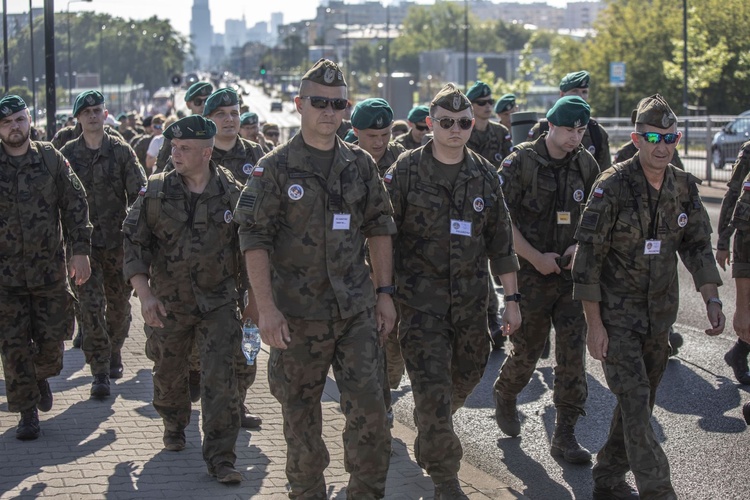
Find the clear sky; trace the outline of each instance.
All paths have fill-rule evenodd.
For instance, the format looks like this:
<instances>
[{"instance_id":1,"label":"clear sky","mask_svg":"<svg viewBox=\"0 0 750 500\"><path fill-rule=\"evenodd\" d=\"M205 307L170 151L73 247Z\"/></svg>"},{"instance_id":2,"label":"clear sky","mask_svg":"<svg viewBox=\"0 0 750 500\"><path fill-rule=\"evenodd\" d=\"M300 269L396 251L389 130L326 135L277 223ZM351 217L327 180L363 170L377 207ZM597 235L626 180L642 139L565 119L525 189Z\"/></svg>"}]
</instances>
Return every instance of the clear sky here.
<instances>
[{"instance_id":1,"label":"clear sky","mask_svg":"<svg viewBox=\"0 0 750 500\"><path fill-rule=\"evenodd\" d=\"M55 11L64 11L69 7L71 12L86 10L105 13L122 18L144 19L154 16L171 19L174 29L187 35L189 30L193 0L92 0L90 4L80 0L55 0ZM214 32L223 33L225 19L241 19L244 13L248 28L261 21L270 22L271 12L282 12L284 23L294 22L315 17L316 7L320 4L320 0L209 0L211 19ZM8 13L28 12L29 0L8 0ZM33 8L42 8L45 0L31 0ZM560 6L565 3L565 0L547 0L550 4ZM435 0L415 0L419 3L432 4ZM347 3L359 3L364 0L347 0ZM394 0L382 0L386 4L397 2ZM520 0L522 4L533 0Z\"/></svg>"}]
</instances>

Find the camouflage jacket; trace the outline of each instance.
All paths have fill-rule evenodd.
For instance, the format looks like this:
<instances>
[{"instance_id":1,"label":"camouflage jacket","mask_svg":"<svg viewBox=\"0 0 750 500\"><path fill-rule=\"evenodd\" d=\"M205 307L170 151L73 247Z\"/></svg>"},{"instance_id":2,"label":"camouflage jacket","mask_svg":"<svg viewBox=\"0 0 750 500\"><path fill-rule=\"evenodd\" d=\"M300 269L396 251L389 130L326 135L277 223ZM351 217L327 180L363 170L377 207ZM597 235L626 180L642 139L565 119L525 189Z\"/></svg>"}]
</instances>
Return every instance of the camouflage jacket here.
<instances>
[{"instance_id":1,"label":"camouflage jacket","mask_svg":"<svg viewBox=\"0 0 750 500\"><path fill-rule=\"evenodd\" d=\"M122 234L120 229L128 208L137 198L140 191L146 184L146 174L136 158L133 149L122 141L105 133L100 149L92 155L85 143L83 135L65 145L61 151L85 187L89 210L89 217L93 227L91 242L93 247L112 249L122 249Z\"/></svg>"},{"instance_id":2,"label":"camouflage jacket","mask_svg":"<svg viewBox=\"0 0 750 500\"><path fill-rule=\"evenodd\" d=\"M11 160L0 145L0 213L2 217L0 230L0 287L38 287L54 283L67 278L64 236L71 248L73 255L89 255L92 227L89 222L86 195L84 188L64 157L48 143L32 141L27 153L19 159Z\"/></svg>"},{"instance_id":3,"label":"camouflage jacket","mask_svg":"<svg viewBox=\"0 0 750 500\"><path fill-rule=\"evenodd\" d=\"M633 157L638 150L631 140L618 149L614 156L614 163L620 163ZM685 169L678 152L677 148L675 148L671 164L675 166L681 170Z\"/></svg>"},{"instance_id":4,"label":"camouflage jacket","mask_svg":"<svg viewBox=\"0 0 750 500\"><path fill-rule=\"evenodd\" d=\"M404 147L406 151L416 149L422 146L422 144L415 141L412 136L410 131L395 138L394 141Z\"/></svg>"},{"instance_id":5,"label":"camouflage jacket","mask_svg":"<svg viewBox=\"0 0 750 500\"><path fill-rule=\"evenodd\" d=\"M730 180L727 184L728 188L722 202L718 224L718 235L717 250L729 250L731 238L735 228L730 223L734 209L741 192L745 178L750 172L750 141L743 144L738 154L738 157L733 166L733 170Z\"/></svg>"},{"instance_id":6,"label":"camouflage jacket","mask_svg":"<svg viewBox=\"0 0 750 500\"><path fill-rule=\"evenodd\" d=\"M601 302L601 315L604 324L628 329L641 333L665 331L675 322L678 308L677 252L693 278L696 289L707 283L722 284L712 252L710 220L698 194L696 178L670 165L666 170L659 197L653 204L656 220L652 221L647 183L637 154L632 159L614 166L602 173L593 189L583 213L576 235L579 244L573 267L574 299ZM653 239L660 240L660 252L653 255L645 255L647 247L654 251Z\"/></svg>"},{"instance_id":7,"label":"camouflage jacket","mask_svg":"<svg viewBox=\"0 0 750 500\"><path fill-rule=\"evenodd\" d=\"M402 145L391 140L387 146L383 155L377 163L378 173L382 177L390 166L394 163L402 153L406 151ZM355 141L353 145L359 145L359 141Z\"/></svg>"},{"instance_id":8,"label":"camouflage jacket","mask_svg":"<svg viewBox=\"0 0 750 500\"><path fill-rule=\"evenodd\" d=\"M241 188L228 171L211 163L211 179L191 211L191 194L176 171L152 175L143 196L139 196L129 211L123 225L124 241L124 275L127 280L138 273L150 276L150 286L157 298L162 301L168 311L186 314L211 311L221 306L238 301L237 278L241 270L237 228L232 216L232 200Z\"/></svg>"},{"instance_id":9,"label":"camouflage jacket","mask_svg":"<svg viewBox=\"0 0 750 500\"><path fill-rule=\"evenodd\" d=\"M362 149L336 138L336 154L327 180L314 166L301 134L297 135L288 142L278 147L261 159L245 186L234 214L240 225L240 244L242 250L264 249L269 251L273 292L276 305L285 315L314 320L350 317L376 304L374 289L364 257L366 238L395 234L390 202L372 158Z\"/></svg>"},{"instance_id":10,"label":"camouflage jacket","mask_svg":"<svg viewBox=\"0 0 750 500\"><path fill-rule=\"evenodd\" d=\"M238 136L234 147L229 151L224 151L214 147L212 155L212 160L232 172L236 180L243 184L245 183L252 170L261 158L266 154L259 144L249 141Z\"/></svg>"},{"instance_id":11,"label":"camouflage jacket","mask_svg":"<svg viewBox=\"0 0 750 500\"><path fill-rule=\"evenodd\" d=\"M434 174L433 165L432 142L428 142L424 147L402 154L396 163L389 169L384 178L394 209L394 217L398 231L394 243L394 264L397 289L395 299L413 308L440 318L448 318L457 323L485 316L488 287L488 258L492 274L497 275L518 271L518 261L514 251L511 221L495 169L487 160L464 147L465 157L454 186ZM463 230L471 235L456 234L454 227L463 224Z\"/></svg>"},{"instance_id":12,"label":"camouflage jacket","mask_svg":"<svg viewBox=\"0 0 750 500\"><path fill-rule=\"evenodd\" d=\"M137 159L142 166L146 164L146 159L148 148L154 136L145 134L141 136L136 136L131 143L131 145L136 154Z\"/></svg>"},{"instance_id":13,"label":"camouflage jacket","mask_svg":"<svg viewBox=\"0 0 750 500\"><path fill-rule=\"evenodd\" d=\"M75 124L77 125L65 127L57 131L52 140L52 144L56 149L61 150L64 145L77 138L82 134L82 127L80 123ZM115 129L106 124L104 127L106 133L119 139L124 140L121 134Z\"/></svg>"},{"instance_id":14,"label":"camouflage jacket","mask_svg":"<svg viewBox=\"0 0 750 500\"><path fill-rule=\"evenodd\" d=\"M493 164L496 168L500 166L505 158L511 153L512 144L511 135L507 128L501 124L494 122L489 122L487 128L483 133L474 128L466 145L468 148L482 156Z\"/></svg>"},{"instance_id":15,"label":"camouflage jacket","mask_svg":"<svg viewBox=\"0 0 750 500\"><path fill-rule=\"evenodd\" d=\"M601 171L608 169L612 164L608 135L605 129L594 119L590 119L583 137L581 143L586 150L593 155L599 166ZM549 129L549 125L546 119L539 122L530 129L528 133L528 139L531 140L537 139L541 134ZM597 140L594 140L593 135L597 135Z\"/></svg>"},{"instance_id":16,"label":"camouflage jacket","mask_svg":"<svg viewBox=\"0 0 750 500\"><path fill-rule=\"evenodd\" d=\"M737 193L738 197L733 211L731 215L731 222L730 227L736 231L733 248L734 252L732 268L732 278L750 278L750 173L748 173L743 180ZM724 204L722 204L722 216L724 213ZM726 203L728 197L726 195L724 201Z\"/></svg>"},{"instance_id":17,"label":"camouflage jacket","mask_svg":"<svg viewBox=\"0 0 750 500\"><path fill-rule=\"evenodd\" d=\"M584 204L599 173L599 168L594 158L581 145L563 160L555 161L550 158L545 141L546 133L535 141L521 144L503 162L500 172L503 190L509 211L518 230L531 245L540 252L554 252L562 255L567 248L575 243L574 236ZM521 267L535 269L526 261L521 259Z\"/></svg>"}]
</instances>

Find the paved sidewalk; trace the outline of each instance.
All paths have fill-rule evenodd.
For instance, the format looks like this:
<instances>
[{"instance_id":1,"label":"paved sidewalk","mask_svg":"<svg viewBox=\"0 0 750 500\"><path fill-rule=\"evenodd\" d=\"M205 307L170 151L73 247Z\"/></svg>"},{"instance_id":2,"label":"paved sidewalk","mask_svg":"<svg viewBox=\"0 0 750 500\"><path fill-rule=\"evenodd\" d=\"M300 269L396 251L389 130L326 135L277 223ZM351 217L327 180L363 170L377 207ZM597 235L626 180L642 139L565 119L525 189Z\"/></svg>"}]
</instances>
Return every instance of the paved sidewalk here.
<instances>
[{"instance_id":1,"label":"paved sidewalk","mask_svg":"<svg viewBox=\"0 0 750 500\"><path fill-rule=\"evenodd\" d=\"M199 404L195 405L187 432L187 448L179 453L164 451L162 447L162 422L151 405L152 393L151 363L143 353L144 339L138 299L132 299L134 319L123 354L126 375L113 383L111 397L104 401L89 400L91 377L81 351L66 343L65 368L60 376L50 380L54 398L52 411L40 414L42 436L36 441L22 442L14 438L19 414L8 413L4 383L0 384L0 452L3 464L0 479L0 499L21 498L47 498L166 499L247 498L286 499L285 449L279 405L268 390L266 373L267 351L260 351L259 374L248 398L252 411L262 416L264 423L261 429L252 431L241 429L237 442L237 467L246 479L240 486L221 485L208 475L201 453ZM413 459L414 431L396 421L393 431L393 453L388 478L386 499L432 499L433 484ZM341 435L344 419L340 411L335 383L329 376L323 400L324 436L332 458L326 476L330 498L346 498L345 488L348 477L344 469ZM523 497L494 478L464 462L459 476L471 499L511 499Z\"/></svg>"}]
</instances>

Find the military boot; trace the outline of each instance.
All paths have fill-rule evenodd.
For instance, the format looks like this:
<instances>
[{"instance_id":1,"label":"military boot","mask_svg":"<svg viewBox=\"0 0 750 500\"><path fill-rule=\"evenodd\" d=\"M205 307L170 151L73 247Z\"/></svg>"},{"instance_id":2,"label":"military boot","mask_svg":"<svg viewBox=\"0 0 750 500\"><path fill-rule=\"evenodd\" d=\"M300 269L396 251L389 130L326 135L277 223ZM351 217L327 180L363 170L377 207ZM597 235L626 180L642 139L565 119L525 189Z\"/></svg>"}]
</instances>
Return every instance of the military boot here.
<instances>
[{"instance_id":1,"label":"military boot","mask_svg":"<svg viewBox=\"0 0 750 500\"><path fill-rule=\"evenodd\" d=\"M553 457L561 457L566 461L573 464L583 464L591 461L591 453L580 445L575 437L573 425L557 423L551 444L550 452Z\"/></svg>"},{"instance_id":2,"label":"military boot","mask_svg":"<svg viewBox=\"0 0 750 500\"><path fill-rule=\"evenodd\" d=\"M170 451L181 451L185 448L186 444L186 439L184 430L165 430L163 436L164 449Z\"/></svg>"},{"instance_id":3,"label":"military boot","mask_svg":"<svg viewBox=\"0 0 750 500\"><path fill-rule=\"evenodd\" d=\"M669 338L669 342L671 349L670 356L675 356L679 353L679 348L683 345L684 341L683 336L678 332L674 331L672 327L670 327Z\"/></svg>"},{"instance_id":4,"label":"military boot","mask_svg":"<svg viewBox=\"0 0 750 500\"><path fill-rule=\"evenodd\" d=\"M439 483L436 483L434 487L434 500L469 500L469 498L463 491L457 478L453 478L453 479Z\"/></svg>"},{"instance_id":5,"label":"military boot","mask_svg":"<svg viewBox=\"0 0 750 500\"><path fill-rule=\"evenodd\" d=\"M519 436L521 427L516 405L516 398L508 399L503 398L500 394L495 393L496 412L495 413L497 423L502 432L512 437Z\"/></svg>"},{"instance_id":6,"label":"military boot","mask_svg":"<svg viewBox=\"0 0 750 500\"><path fill-rule=\"evenodd\" d=\"M191 370L189 373L188 381L189 385L190 396L191 402L196 402L200 400L201 393L200 392L200 372Z\"/></svg>"},{"instance_id":7,"label":"military boot","mask_svg":"<svg viewBox=\"0 0 750 500\"><path fill-rule=\"evenodd\" d=\"M241 419L240 423L242 428L259 428L262 424L262 418L256 415L250 413L247 407L243 404L241 407Z\"/></svg>"},{"instance_id":8,"label":"military boot","mask_svg":"<svg viewBox=\"0 0 750 500\"><path fill-rule=\"evenodd\" d=\"M595 486L593 492L593 500L639 500L640 498L638 492L631 487L627 482L623 481L612 487Z\"/></svg>"},{"instance_id":9,"label":"military boot","mask_svg":"<svg viewBox=\"0 0 750 500\"><path fill-rule=\"evenodd\" d=\"M32 408L22 411L21 416L16 433L16 438L20 440L34 440L38 438L40 434L40 427L37 409L36 407L32 407Z\"/></svg>"},{"instance_id":10,"label":"military boot","mask_svg":"<svg viewBox=\"0 0 750 500\"><path fill-rule=\"evenodd\" d=\"M123 368L121 352L119 350L111 352L109 375L110 379L117 379L122 378L123 374Z\"/></svg>"},{"instance_id":11,"label":"military boot","mask_svg":"<svg viewBox=\"0 0 750 500\"><path fill-rule=\"evenodd\" d=\"M226 484L236 484L241 483L243 478L240 472L236 470L232 464L228 462L223 462L216 466L209 466L208 471L211 476L217 478L218 482Z\"/></svg>"},{"instance_id":12,"label":"military boot","mask_svg":"<svg viewBox=\"0 0 750 500\"><path fill-rule=\"evenodd\" d=\"M106 373L95 374L90 393L91 397L95 399L103 399L110 396L110 382L109 375Z\"/></svg>"},{"instance_id":13,"label":"military boot","mask_svg":"<svg viewBox=\"0 0 750 500\"><path fill-rule=\"evenodd\" d=\"M40 400L37 406L39 411L47 412L51 409L53 402L53 397L50 386L47 380L38 381L38 387L40 394Z\"/></svg>"},{"instance_id":14,"label":"military boot","mask_svg":"<svg viewBox=\"0 0 750 500\"><path fill-rule=\"evenodd\" d=\"M750 351L750 345L742 340L738 340L732 348L725 354L724 359L727 364L732 368L734 375L738 382L744 385L750 385L750 371L747 358Z\"/></svg>"}]
</instances>

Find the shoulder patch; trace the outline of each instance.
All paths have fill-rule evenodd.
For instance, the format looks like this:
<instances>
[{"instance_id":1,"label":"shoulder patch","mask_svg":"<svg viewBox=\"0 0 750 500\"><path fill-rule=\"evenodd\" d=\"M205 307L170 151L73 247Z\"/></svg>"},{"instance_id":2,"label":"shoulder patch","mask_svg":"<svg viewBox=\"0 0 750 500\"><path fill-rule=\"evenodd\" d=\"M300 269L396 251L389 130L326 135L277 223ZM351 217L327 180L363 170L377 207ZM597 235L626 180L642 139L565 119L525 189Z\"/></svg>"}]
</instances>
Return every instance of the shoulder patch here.
<instances>
[{"instance_id":1,"label":"shoulder patch","mask_svg":"<svg viewBox=\"0 0 750 500\"><path fill-rule=\"evenodd\" d=\"M584 229L592 230L596 230L598 226L600 215L599 213L591 210L585 210L581 216L580 227Z\"/></svg>"},{"instance_id":2,"label":"shoulder patch","mask_svg":"<svg viewBox=\"0 0 750 500\"><path fill-rule=\"evenodd\" d=\"M240 196L237 206L238 210L250 211L250 212L254 211L256 204L258 195L254 192L248 190L244 190Z\"/></svg>"}]
</instances>

